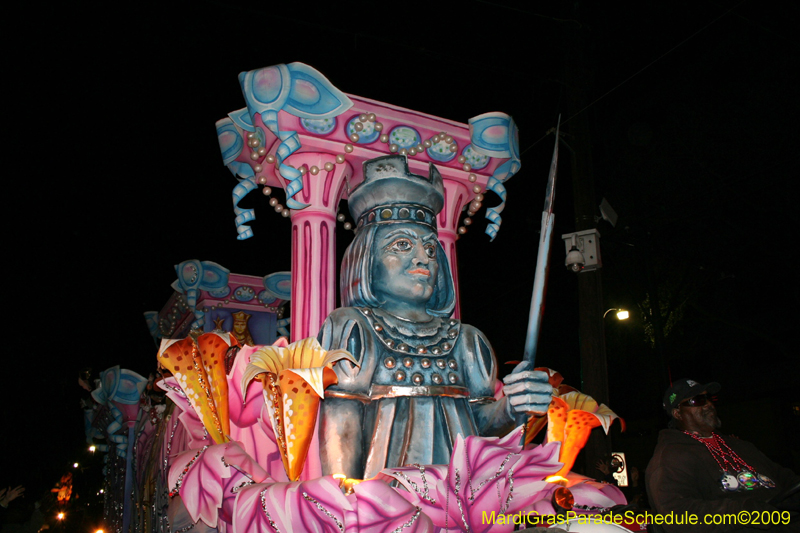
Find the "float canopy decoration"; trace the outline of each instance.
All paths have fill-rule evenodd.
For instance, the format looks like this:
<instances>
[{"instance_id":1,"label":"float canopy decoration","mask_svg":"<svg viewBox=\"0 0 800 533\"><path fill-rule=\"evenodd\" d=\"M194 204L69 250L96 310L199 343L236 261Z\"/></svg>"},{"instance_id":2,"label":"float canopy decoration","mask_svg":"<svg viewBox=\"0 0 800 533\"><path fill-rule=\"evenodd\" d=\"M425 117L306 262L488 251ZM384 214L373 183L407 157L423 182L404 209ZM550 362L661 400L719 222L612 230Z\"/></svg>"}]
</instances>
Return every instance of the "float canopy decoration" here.
<instances>
[{"instance_id":1,"label":"float canopy decoration","mask_svg":"<svg viewBox=\"0 0 800 533\"><path fill-rule=\"evenodd\" d=\"M484 191L491 190L500 197L501 204L487 209L486 216L489 222L486 232L493 240L497 234L507 195L504 183L521 169L517 126L509 115L497 112L486 113L470 119L468 125L425 115L382 103L343 93L318 71L302 62L272 66L240 73L239 81L247 107L230 113L215 124L223 162L240 181L233 191L233 203L238 239L243 240L254 236L247 223L255 219L254 210L239 207L241 199L262 184L284 187L286 194L286 208L299 211L310 206L302 196L305 172L316 173L347 162L356 170L364 160L396 153L457 172L442 171L446 178L462 182L468 198L460 207L470 205L471 215L480 208ZM317 167L316 172L309 168L297 168L287 162L293 155L310 151L329 153L331 166Z\"/></svg>"}]
</instances>

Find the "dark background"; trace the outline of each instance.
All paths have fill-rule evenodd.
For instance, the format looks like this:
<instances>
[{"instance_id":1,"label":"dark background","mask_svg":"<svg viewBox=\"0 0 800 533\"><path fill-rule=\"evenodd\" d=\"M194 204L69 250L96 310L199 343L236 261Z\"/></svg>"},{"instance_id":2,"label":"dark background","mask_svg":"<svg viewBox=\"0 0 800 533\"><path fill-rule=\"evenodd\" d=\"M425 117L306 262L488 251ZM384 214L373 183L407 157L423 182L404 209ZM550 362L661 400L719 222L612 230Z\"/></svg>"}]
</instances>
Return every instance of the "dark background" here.
<instances>
[{"instance_id":1,"label":"dark background","mask_svg":"<svg viewBox=\"0 0 800 533\"><path fill-rule=\"evenodd\" d=\"M597 203L605 196L620 216L616 228L600 220L605 304L631 310L627 323L605 318L611 408L629 422L626 434L612 429L615 450L628 451L630 462L644 468L663 425L661 357L671 376L723 383L719 406L725 429L756 443L775 460L799 470L796 253L798 150L798 7L788 2L710 0L657 2L530 3L467 1L459 3L349 3L340 5L209 2L91 4L41 7L9 17L5 63L12 74L4 84L6 116L4 220L6 335L0 486L26 484L28 504L53 485L75 460L86 464L84 501L88 501L101 460L85 453L77 374L86 365L98 372L116 364L146 375L155 369L156 348L141 313L160 309L172 292L175 264L191 258L214 261L236 273L263 275L289 268L289 221L275 214L260 194L252 193L242 204L256 208L253 239L237 242L230 196L236 181L222 164L213 124L243 104L237 73L279 63L304 62L321 71L339 90L462 122L488 111L502 111L514 116L520 130L523 169L507 183L508 201L498 238L489 243L482 211L458 247L463 319L485 331L502 362L522 358L544 189L555 138L546 135L561 113L564 133L555 205L556 221L547 305L537 364L559 369L567 383L580 387L576 278L562 267L565 254L559 235L575 231L570 150L591 151ZM660 347L653 342L654 293L657 297L666 332ZM579 118L589 121L591 144L577 143L571 133ZM585 91L586 107L567 106L575 90ZM489 193L483 205L500 203Z\"/></svg>"}]
</instances>

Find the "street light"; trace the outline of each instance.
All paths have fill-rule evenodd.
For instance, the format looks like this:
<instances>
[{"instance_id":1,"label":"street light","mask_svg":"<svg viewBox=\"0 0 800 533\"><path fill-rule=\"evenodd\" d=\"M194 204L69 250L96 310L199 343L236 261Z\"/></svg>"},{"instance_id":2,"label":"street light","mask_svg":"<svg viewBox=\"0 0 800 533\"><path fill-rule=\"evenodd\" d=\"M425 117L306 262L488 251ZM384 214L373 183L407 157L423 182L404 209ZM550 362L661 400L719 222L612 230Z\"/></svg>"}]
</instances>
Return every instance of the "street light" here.
<instances>
[{"instance_id":1,"label":"street light","mask_svg":"<svg viewBox=\"0 0 800 533\"><path fill-rule=\"evenodd\" d=\"M617 311L616 316L618 320L625 320L629 318L629 313L627 310L620 308L612 308L610 309L609 309L604 313L603 318L605 318L609 312L613 311Z\"/></svg>"}]
</instances>

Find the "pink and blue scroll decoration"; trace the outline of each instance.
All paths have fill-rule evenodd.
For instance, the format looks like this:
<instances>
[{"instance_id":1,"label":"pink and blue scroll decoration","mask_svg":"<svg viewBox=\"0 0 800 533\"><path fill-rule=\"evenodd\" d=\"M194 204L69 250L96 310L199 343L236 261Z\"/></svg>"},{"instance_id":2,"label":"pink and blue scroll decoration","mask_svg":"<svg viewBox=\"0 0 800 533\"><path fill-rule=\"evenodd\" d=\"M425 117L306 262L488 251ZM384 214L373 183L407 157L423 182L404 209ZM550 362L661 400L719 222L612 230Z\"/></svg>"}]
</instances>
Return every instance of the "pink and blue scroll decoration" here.
<instances>
[{"instance_id":1,"label":"pink and blue scroll decoration","mask_svg":"<svg viewBox=\"0 0 800 533\"><path fill-rule=\"evenodd\" d=\"M286 206L292 209L304 209L307 205L295 200L294 196L303 188L300 171L285 164L284 160L301 147L300 139L296 131L281 131L278 122L278 112L282 111L302 119L313 119L317 120L336 117L351 108L353 104L347 96L336 88L320 73L311 67L302 63L292 63L288 65L282 64L246 72L239 73L239 80L252 123L256 114L260 115L262 123L281 141L274 156L279 172L287 181L285 188L287 197Z\"/></svg>"},{"instance_id":2,"label":"pink and blue scroll decoration","mask_svg":"<svg viewBox=\"0 0 800 533\"><path fill-rule=\"evenodd\" d=\"M504 210L507 192L503 184L517 172L521 167L519 152L518 130L514 121L510 116L499 112L492 112L477 116L469 120L471 143L472 150L480 155L498 158L507 158L508 160L497 168L488 182L486 188L496 193L502 201L498 206L487 209L486 216L489 221L486 232L493 241L496 236L502 221L500 214Z\"/></svg>"},{"instance_id":3,"label":"pink and blue scroll decoration","mask_svg":"<svg viewBox=\"0 0 800 533\"><path fill-rule=\"evenodd\" d=\"M192 324L192 328L201 328L205 322L203 310L197 308L197 298L199 290L213 291L227 287L230 271L218 264L210 261L189 260L181 263L175 267L178 278L172 285L175 290L186 295L187 304L194 314L195 318Z\"/></svg>"},{"instance_id":4,"label":"pink and blue scroll decoration","mask_svg":"<svg viewBox=\"0 0 800 533\"><path fill-rule=\"evenodd\" d=\"M131 411L128 416L133 416L133 412L138 410L138 406L141 394L147 385L147 379L133 371L114 366L100 373L100 379L97 387L91 394L94 401L109 408L113 418L106 429L109 441L115 444L117 456L126 457L128 445L128 436L124 433L118 433L126 421L120 407L130 406L126 411Z\"/></svg>"},{"instance_id":5,"label":"pink and blue scroll decoration","mask_svg":"<svg viewBox=\"0 0 800 533\"><path fill-rule=\"evenodd\" d=\"M96 451L108 452L108 444L95 444L95 439L104 439L105 437L100 429L94 425L95 418L97 414L97 410L90 408L84 408L84 430L87 444L95 446Z\"/></svg>"},{"instance_id":6,"label":"pink and blue scroll decoration","mask_svg":"<svg viewBox=\"0 0 800 533\"><path fill-rule=\"evenodd\" d=\"M281 272L277 272L268 275L263 278L263 285L266 291L277 299L287 301L291 300L291 272L285 271Z\"/></svg>"},{"instance_id":7,"label":"pink and blue scroll decoration","mask_svg":"<svg viewBox=\"0 0 800 533\"><path fill-rule=\"evenodd\" d=\"M217 121L216 125L218 140L224 164L240 181L233 190L233 207L236 217L235 222L239 240L243 240L252 236L252 230L245 224L255 219L254 210L241 208L238 204L242 198L257 187L254 170L249 163L237 161L244 148L244 131L251 133L256 133L263 144L264 136L260 128L256 128L253 123L246 107L237 111L229 113L228 118Z\"/></svg>"},{"instance_id":8,"label":"pink and blue scroll decoration","mask_svg":"<svg viewBox=\"0 0 800 533\"><path fill-rule=\"evenodd\" d=\"M291 323L291 317L286 318L278 319L276 324L277 328L276 328L279 335L285 337L289 338L290 334L289 328Z\"/></svg>"}]
</instances>

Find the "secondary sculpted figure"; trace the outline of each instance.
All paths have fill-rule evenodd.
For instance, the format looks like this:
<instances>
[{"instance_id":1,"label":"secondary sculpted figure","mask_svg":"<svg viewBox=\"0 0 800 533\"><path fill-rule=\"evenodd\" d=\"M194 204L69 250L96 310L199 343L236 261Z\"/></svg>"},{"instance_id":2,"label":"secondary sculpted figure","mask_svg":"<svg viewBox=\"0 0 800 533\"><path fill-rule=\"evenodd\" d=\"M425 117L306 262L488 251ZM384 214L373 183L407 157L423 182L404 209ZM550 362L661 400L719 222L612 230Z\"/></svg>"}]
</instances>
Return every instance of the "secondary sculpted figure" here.
<instances>
[{"instance_id":1,"label":"secondary sculpted figure","mask_svg":"<svg viewBox=\"0 0 800 533\"><path fill-rule=\"evenodd\" d=\"M357 226L356 237L345 253L339 285L343 306L329 315L318 336L325 350L345 348L356 357L359 367L343 360L334 367L339 383L328 388L321 409L321 460L324 474L342 473L352 478L371 479L384 468L412 464L448 464L457 435L504 435L514 427L514 413L546 412L552 391L546 374L519 366L505 381L505 397L496 402L494 398L497 363L489 342L479 330L450 317L456 304L453 278L437 233L436 217L444 203L442 177L432 164L428 177L410 174L405 156L385 156L364 163L364 181L349 194L349 207Z\"/></svg>"}]
</instances>

